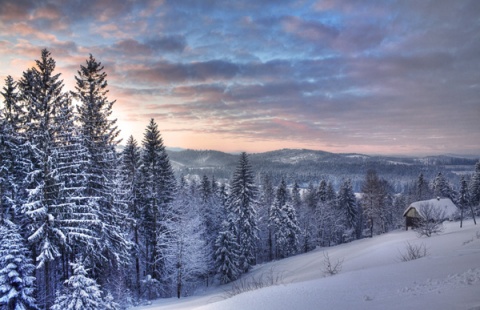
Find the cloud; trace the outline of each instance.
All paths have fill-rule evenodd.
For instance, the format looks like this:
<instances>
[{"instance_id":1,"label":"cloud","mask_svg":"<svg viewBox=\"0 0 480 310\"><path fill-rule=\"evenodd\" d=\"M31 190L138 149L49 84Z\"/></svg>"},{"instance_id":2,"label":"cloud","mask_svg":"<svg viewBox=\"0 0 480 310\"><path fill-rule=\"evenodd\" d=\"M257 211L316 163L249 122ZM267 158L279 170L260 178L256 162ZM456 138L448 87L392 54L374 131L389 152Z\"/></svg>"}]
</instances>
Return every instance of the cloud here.
<instances>
[{"instance_id":1,"label":"cloud","mask_svg":"<svg viewBox=\"0 0 480 310\"><path fill-rule=\"evenodd\" d=\"M154 38L147 41L145 44L155 51L166 52L181 52L185 49L186 45L186 40L184 36L176 35L169 35L171 36L166 36Z\"/></svg>"},{"instance_id":2,"label":"cloud","mask_svg":"<svg viewBox=\"0 0 480 310\"><path fill-rule=\"evenodd\" d=\"M325 24L314 21L307 21L303 19L293 16L287 16L282 19L282 25L285 31L289 33L293 34L303 39L310 41L330 41L337 37L339 33L338 30Z\"/></svg>"},{"instance_id":3,"label":"cloud","mask_svg":"<svg viewBox=\"0 0 480 310\"><path fill-rule=\"evenodd\" d=\"M177 83L189 81L198 81L232 79L239 71L238 66L231 62L220 60L211 60L211 61L188 63L173 63L165 61L159 61L150 65L129 71L127 75L135 79L139 82L150 84L154 84L159 82L164 83Z\"/></svg>"},{"instance_id":4,"label":"cloud","mask_svg":"<svg viewBox=\"0 0 480 310\"><path fill-rule=\"evenodd\" d=\"M6 0L0 7L0 56L4 65L0 70L1 77L27 69L39 56L41 48L49 48L67 82L72 83L75 72L91 53L104 64L107 72L111 99L117 99L116 107L120 125L126 123L126 131L143 129L151 115L160 118L166 130L196 137L211 135L248 144L253 150L259 139L271 147L276 143L357 150L392 149L436 152L450 146L453 152L480 150L473 142L480 139L478 116L480 29L478 21L479 2L464 0L455 2L444 0L414 2L365 0L361 2L352 0L292 1L122 1L46 1Z\"/></svg>"}]
</instances>

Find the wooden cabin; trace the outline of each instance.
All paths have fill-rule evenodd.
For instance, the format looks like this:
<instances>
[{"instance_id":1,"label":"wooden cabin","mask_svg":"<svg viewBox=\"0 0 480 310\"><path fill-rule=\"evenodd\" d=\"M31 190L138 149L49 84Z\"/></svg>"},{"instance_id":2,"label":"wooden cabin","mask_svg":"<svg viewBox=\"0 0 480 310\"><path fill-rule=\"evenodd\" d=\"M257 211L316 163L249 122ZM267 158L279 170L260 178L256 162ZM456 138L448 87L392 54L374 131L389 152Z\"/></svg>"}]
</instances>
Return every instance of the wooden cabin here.
<instances>
[{"instance_id":1,"label":"wooden cabin","mask_svg":"<svg viewBox=\"0 0 480 310\"><path fill-rule=\"evenodd\" d=\"M437 214L441 214L443 215L441 220L453 220L458 212L458 209L454 203L450 199L446 198L437 198L434 199L419 201L413 203L408 206L403 215L405 217L406 229L407 231L409 227L416 228L417 224L420 219L425 219L425 214L424 214L426 207L430 207L437 211Z\"/></svg>"}]
</instances>

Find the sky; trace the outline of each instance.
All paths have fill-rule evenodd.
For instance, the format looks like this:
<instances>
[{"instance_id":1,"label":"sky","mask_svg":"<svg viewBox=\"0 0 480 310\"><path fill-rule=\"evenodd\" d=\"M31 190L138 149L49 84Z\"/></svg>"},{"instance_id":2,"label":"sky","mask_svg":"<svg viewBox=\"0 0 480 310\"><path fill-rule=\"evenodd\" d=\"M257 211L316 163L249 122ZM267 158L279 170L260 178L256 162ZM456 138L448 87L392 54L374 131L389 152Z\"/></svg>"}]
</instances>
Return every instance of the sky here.
<instances>
[{"instance_id":1,"label":"sky","mask_svg":"<svg viewBox=\"0 0 480 310\"><path fill-rule=\"evenodd\" d=\"M0 0L0 88L8 74L18 78L39 59L42 47L50 50L68 90L73 90L75 73L91 54L104 65L109 85L109 99L116 100L113 116L117 119L124 142L131 134L141 144L146 126L152 117L156 120L166 146L196 149L211 149L229 152L260 152L285 148L302 148L344 153L415 155L456 154L480 155L480 0L404 0L400 1L346 0L256 0L252 1L178 0L149 1L117 0Z\"/></svg>"}]
</instances>

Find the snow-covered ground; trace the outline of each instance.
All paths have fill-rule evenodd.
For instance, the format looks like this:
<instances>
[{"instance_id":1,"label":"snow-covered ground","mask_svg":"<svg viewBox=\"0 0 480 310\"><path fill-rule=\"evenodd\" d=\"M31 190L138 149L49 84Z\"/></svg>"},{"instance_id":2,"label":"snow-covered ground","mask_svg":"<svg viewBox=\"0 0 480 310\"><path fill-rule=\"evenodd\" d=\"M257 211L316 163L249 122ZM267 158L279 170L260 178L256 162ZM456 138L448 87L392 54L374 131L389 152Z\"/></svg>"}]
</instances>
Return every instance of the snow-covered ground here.
<instances>
[{"instance_id":1,"label":"snow-covered ground","mask_svg":"<svg viewBox=\"0 0 480 310\"><path fill-rule=\"evenodd\" d=\"M174 298L155 301L150 305L134 309L167 310L192 309L231 310L259 309L263 310L298 309L457 309L480 310L480 224L475 226L471 220L464 222L463 228L459 229L459 222L445 222L445 232L428 238L418 238L414 231L399 231L330 248L320 248L309 253L258 266L241 279L259 278L263 274L264 278L273 273L281 275L281 283L260 289L247 292L227 298L231 285L208 289L192 297L179 299ZM402 263L399 258L400 254L405 252L407 242L413 245L425 245L427 249L427 257ZM343 258L342 271L335 276L324 276L324 251L327 251L332 263Z\"/></svg>"}]
</instances>

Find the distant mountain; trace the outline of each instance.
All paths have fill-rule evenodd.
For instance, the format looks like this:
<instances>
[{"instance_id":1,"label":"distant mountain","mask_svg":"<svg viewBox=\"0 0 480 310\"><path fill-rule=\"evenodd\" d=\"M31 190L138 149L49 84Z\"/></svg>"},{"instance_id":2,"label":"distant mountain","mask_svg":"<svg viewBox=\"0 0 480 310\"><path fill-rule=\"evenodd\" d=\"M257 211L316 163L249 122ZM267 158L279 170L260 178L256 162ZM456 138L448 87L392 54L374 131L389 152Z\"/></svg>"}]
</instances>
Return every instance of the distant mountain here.
<instances>
[{"instance_id":1,"label":"distant mountain","mask_svg":"<svg viewBox=\"0 0 480 310\"><path fill-rule=\"evenodd\" d=\"M276 183L283 177L290 183L296 181L305 188L310 182L316 185L323 179L330 181L337 187L347 178L351 179L355 190L359 190L367 170L375 169L380 176L386 179L399 191L413 182L421 172L430 182L441 171L454 186L458 185L459 175L472 173L476 162L479 158L465 158L454 156L404 157L380 156L374 156L352 153L334 153L303 149L282 149L270 152L249 154L250 161L254 170L258 175L269 174ZM178 175L186 175L192 177L210 176L214 175L218 179L228 180L232 175L238 160L238 155L214 151L198 151L194 150L172 151L168 150L170 159L175 170Z\"/></svg>"}]
</instances>

